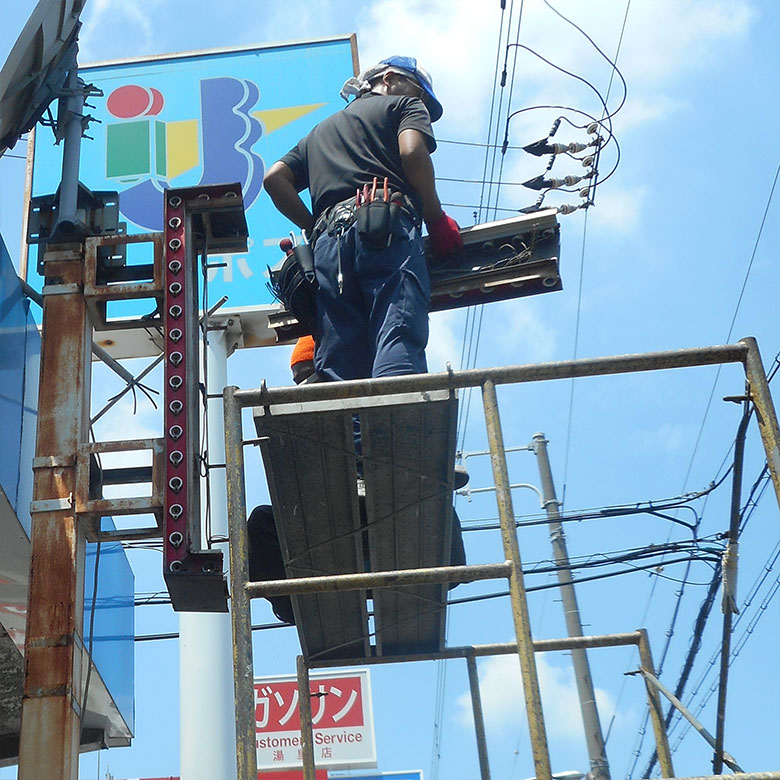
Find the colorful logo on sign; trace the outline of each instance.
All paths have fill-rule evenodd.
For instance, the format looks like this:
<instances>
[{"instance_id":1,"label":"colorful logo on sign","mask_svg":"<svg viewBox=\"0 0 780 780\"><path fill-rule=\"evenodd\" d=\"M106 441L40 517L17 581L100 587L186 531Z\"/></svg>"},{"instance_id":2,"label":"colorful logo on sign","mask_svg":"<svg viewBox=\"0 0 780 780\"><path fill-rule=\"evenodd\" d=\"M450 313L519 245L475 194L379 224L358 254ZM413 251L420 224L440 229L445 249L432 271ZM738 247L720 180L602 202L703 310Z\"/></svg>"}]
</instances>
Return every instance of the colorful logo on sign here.
<instances>
[{"instance_id":1,"label":"colorful logo on sign","mask_svg":"<svg viewBox=\"0 0 780 780\"><path fill-rule=\"evenodd\" d=\"M231 77L215 77L201 80L199 84L200 102L200 119L165 120L165 96L157 88L131 84L115 88L107 98L107 110L117 121L108 124L106 130L106 178L128 186L120 192L120 208L125 217L143 228L154 231L162 230L163 192L179 178L201 167L200 181L184 181L178 186L203 185L232 182L241 183L246 209L254 203L261 189L264 172L263 159L251 149L264 133L258 112L251 113L260 96L259 88L253 81Z\"/></svg>"}]
</instances>

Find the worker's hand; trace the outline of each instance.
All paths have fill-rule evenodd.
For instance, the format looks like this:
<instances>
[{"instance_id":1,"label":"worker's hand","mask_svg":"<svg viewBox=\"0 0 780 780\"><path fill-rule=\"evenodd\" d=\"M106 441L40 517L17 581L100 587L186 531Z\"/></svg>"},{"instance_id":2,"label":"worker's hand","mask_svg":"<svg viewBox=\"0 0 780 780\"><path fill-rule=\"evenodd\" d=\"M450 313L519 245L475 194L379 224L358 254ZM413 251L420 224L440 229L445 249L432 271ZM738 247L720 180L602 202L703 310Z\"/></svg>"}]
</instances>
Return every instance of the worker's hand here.
<instances>
[{"instance_id":1,"label":"worker's hand","mask_svg":"<svg viewBox=\"0 0 780 780\"><path fill-rule=\"evenodd\" d=\"M430 241L430 247L434 255L440 258L449 256L462 251L463 245L458 224L452 218L442 211L441 216L433 222L427 223L427 227Z\"/></svg>"}]
</instances>

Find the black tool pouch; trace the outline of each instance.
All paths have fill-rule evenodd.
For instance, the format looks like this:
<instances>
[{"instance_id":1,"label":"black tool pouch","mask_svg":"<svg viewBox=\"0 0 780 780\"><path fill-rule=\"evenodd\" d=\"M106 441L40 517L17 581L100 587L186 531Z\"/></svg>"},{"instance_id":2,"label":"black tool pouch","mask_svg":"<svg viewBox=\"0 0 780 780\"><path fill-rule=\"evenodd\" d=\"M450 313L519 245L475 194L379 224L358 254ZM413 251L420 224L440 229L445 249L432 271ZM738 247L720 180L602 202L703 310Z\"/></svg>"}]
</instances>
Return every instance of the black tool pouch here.
<instances>
[{"instance_id":1,"label":"black tool pouch","mask_svg":"<svg viewBox=\"0 0 780 780\"><path fill-rule=\"evenodd\" d=\"M317 284L313 272L313 266L311 277L306 274L297 253L291 253L286 259L279 270L269 270L271 290L275 297L284 304L288 311L292 313L307 332L313 334L316 326L316 296Z\"/></svg>"},{"instance_id":2,"label":"black tool pouch","mask_svg":"<svg viewBox=\"0 0 780 780\"><path fill-rule=\"evenodd\" d=\"M356 213L356 227L361 238L372 250L379 250L390 245L400 209L397 203L385 201L372 201L361 206Z\"/></svg>"}]
</instances>

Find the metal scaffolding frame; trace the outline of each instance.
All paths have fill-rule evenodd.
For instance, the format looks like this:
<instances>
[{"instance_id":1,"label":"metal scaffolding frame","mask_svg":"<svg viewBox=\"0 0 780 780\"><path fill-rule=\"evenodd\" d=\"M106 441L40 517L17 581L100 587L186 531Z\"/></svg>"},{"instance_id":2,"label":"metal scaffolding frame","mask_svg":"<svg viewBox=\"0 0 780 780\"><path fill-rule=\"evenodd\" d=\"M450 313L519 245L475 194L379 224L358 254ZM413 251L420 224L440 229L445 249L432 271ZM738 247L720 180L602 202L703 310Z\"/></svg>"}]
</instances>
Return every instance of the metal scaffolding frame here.
<instances>
[{"instance_id":1,"label":"metal scaffolding frame","mask_svg":"<svg viewBox=\"0 0 780 780\"><path fill-rule=\"evenodd\" d=\"M242 390L231 386L224 389L227 489L230 542L230 556L238 780L254 780L257 776L256 735L253 701L253 667L250 606L251 598L315 593L330 590L354 590L435 582L458 582L502 578L508 579L517 643L448 648L438 653L316 662L300 656L297 663L301 714L304 779L315 780L308 674L309 668L463 657L467 660L473 703L482 778L489 778L475 660L477 656L517 652L520 660L536 779L552 780L534 653L553 650L635 644L639 650L641 670L652 675L654 670L649 643L644 629L628 634L533 641L531 631L496 392L496 385L732 363L743 364L777 500L780 506L780 430L756 340L750 337L730 345L432 374L413 375L268 389ZM417 391L450 390L468 387L481 387L505 559L504 563L310 577L249 583L248 576L248 545L242 421L242 409L254 406L361 398ZM674 777L658 689L645 675L649 706L663 777ZM747 780L780 780L779 772L729 775Z\"/></svg>"}]
</instances>

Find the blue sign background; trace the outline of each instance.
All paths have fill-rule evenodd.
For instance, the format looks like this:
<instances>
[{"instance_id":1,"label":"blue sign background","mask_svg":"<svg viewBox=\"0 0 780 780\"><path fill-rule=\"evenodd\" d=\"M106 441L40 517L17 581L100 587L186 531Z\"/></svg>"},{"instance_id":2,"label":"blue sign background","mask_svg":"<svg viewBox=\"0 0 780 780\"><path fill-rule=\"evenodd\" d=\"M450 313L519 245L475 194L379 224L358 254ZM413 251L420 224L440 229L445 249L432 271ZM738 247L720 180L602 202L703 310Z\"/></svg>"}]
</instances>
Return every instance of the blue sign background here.
<instances>
[{"instance_id":1,"label":"blue sign background","mask_svg":"<svg viewBox=\"0 0 780 780\"><path fill-rule=\"evenodd\" d=\"M229 307L270 303L272 298L266 287L268 265L274 266L282 259L277 242L288 233L292 226L278 214L261 188L264 171L321 120L345 105L338 94L344 80L355 73L356 52L354 36L317 42L156 58L142 61L81 67L81 78L102 90L103 96L88 101L96 108L88 109L101 123L92 124L89 133L95 138L82 143L80 181L92 190L119 190L121 219L127 222L129 234L162 229L162 193L166 188L239 181L243 187L250 237L249 253L213 258L212 263L226 262L226 267L210 270L209 297L211 302L227 294ZM48 129L37 129L34 155L33 196L54 193L60 181L61 153ZM29 267L32 284L41 281L33 278L37 248L31 247Z\"/></svg>"}]
</instances>

